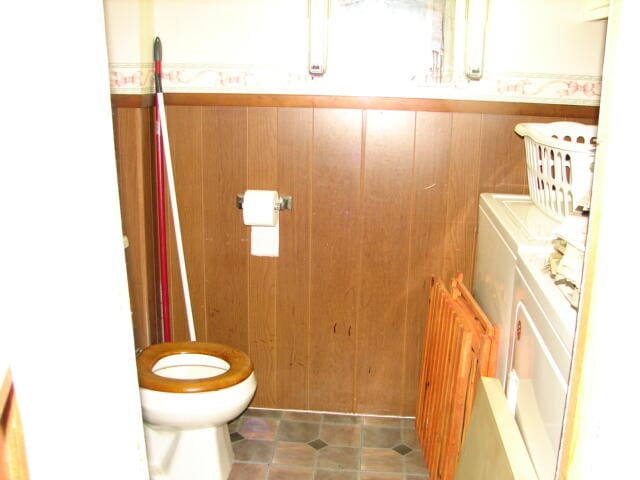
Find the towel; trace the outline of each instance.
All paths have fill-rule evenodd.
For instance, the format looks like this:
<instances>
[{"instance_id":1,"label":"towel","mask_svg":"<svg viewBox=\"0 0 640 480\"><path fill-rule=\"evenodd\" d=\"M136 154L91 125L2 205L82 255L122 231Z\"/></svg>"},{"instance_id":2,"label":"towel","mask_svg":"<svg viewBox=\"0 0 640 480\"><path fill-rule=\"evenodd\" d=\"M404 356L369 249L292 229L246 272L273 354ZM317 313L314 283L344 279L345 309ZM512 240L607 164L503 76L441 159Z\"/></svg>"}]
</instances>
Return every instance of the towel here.
<instances>
[{"instance_id":1,"label":"towel","mask_svg":"<svg viewBox=\"0 0 640 480\"><path fill-rule=\"evenodd\" d=\"M567 216L554 232L555 238L552 242L555 251L549 255L547 262L547 269L551 277L573 307L577 308L580 295L588 224L588 216L578 212Z\"/></svg>"},{"instance_id":2,"label":"towel","mask_svg":"<svg viewBox=\"0 0 640 480\"><path fill-rule=\"evenodd\" d=\"M557 238L564 240L575 248L584 252L586 244L588 221L589 217L580 213L575 213L566 216L562 223L555 229L554 234Z\"/></svg>"}]
</instances>

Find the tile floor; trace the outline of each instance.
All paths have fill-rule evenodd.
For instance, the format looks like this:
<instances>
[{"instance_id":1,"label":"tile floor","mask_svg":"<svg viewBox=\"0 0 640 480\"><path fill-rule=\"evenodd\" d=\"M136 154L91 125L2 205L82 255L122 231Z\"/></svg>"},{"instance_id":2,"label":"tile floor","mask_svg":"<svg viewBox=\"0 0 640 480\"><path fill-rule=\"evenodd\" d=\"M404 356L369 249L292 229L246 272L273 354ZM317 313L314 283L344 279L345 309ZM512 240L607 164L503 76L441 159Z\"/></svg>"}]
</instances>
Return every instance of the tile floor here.
<instances>
[{"instance_id":1,"label":"tile floor","mask_svg":"<svg viewBox=\"0 0 640 480\"><path fill-rule=\"evenodd\" d=\"M243 415L229 424L229 430L236 459L229 480L427 480L429 476L424 463L418 440L415 433L413 418L397 418L259 409L248 409Z\"/></svg>"}]
</instances>

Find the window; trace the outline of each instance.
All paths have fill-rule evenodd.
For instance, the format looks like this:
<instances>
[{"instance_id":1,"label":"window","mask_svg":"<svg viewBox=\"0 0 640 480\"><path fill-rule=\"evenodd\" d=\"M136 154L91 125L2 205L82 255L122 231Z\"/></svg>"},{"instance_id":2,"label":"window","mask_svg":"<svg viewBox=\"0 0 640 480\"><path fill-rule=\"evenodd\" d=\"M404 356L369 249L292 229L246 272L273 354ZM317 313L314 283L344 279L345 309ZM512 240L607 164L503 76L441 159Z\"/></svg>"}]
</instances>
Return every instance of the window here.
<instances>
[{"instance_id":1,"label":"window","mask_svg":"<svg viewBox=\"0 0 640 480\"><path fill-rule=\"evenodd\" d=\"M328 61L327 72L332 80L343 85L358 82L360 87L394 85L418 86L441 83L443 74L443 57L445 46L445 20L446 0L332 0L330 16Z\"/></svg>"}]
</instances>

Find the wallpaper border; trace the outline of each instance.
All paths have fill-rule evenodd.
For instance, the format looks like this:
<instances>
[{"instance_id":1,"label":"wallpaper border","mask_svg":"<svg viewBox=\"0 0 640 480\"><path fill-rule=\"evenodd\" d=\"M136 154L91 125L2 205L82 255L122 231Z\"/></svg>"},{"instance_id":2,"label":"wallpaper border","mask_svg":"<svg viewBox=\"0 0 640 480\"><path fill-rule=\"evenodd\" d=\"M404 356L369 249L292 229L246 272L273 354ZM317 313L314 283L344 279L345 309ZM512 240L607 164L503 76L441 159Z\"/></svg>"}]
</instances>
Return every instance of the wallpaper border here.
<instances>
[{"instance_id":1,"label":"wallpaper border","mask_svg":"<svg viewBox=\"0 0 640 480\"><path fill-rule=\"evenodd\" d=\"M324 95L340 95L475 100L566 104L599 106L601 87L601 77L525 73L489 74L479 81L469 81L461 75L454 76L453 80L444 84L425 85L409 82L403 85L383 85L357 80L348 85L328 77L315 77L305 72L293 71L270 66L226 66L198 64L164 64L163 69L163 88L166 93L230 93ZM113 63L110 67L110 84L112 94L144 94L153 93L153 65Z\"/></svg>"}]
</instances>

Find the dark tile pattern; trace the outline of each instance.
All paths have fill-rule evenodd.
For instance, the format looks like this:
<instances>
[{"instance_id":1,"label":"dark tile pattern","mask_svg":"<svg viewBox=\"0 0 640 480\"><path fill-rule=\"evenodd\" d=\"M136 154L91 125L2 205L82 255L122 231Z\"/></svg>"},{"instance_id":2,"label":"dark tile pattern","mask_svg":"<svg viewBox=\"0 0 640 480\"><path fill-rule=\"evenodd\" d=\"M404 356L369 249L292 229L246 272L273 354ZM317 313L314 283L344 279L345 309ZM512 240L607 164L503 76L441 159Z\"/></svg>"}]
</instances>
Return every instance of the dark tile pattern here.
<instances>
[{"instance_id":1,"label":"dark tile pattern","mask_svg":"<svg viewBox=\"0 0 640 480\"><path fill-rule=\"evenodd\" d=\"M394 447L392 449L401 455L405 455L413 451L412 450L410 447L409 447L403 444L401 444Z\"/></svg>"},{"instance_id":2,"label":"dark tile pattern","mask_svg":"<svg viewBox=\"0 0 640 480\"><path fill-rule=\"evenodd\" d=\"M309 445L314 448L314 449L319 450L329 445L319 438L309 442L308 445Z\"/></svg>"},{"instance_id":3,"label":"dark tile pattern","mask_svg":"<svg viewBox=\"0 0 640 480\"><path fill-rule=\"evenodd\" d=\"M382 417L312 412L259 409L250 408L228 425L235 457L235 462L229 479L258 480L423 480L429 479L414 427L415 421L411 418Z\"/></svg>"}]
</instances>

